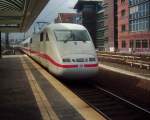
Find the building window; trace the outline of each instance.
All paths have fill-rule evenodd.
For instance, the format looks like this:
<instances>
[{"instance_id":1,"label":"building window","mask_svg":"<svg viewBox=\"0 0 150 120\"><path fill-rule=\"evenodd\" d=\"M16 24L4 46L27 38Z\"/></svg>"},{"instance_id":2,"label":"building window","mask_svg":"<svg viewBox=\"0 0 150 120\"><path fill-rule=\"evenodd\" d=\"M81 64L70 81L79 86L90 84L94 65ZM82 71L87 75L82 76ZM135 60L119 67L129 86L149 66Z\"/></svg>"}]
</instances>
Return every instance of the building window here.
<instances>
[{"instance_id":1,"label":"building window","mask_svg":"<svg viewBox=\"0 0 150 120\"><path fill-rule=\"evenodd\" d=\"M130 20L130 31L137 32L142 32L146 31L146 32L150 30L150 16L149 18L150 12L150 1L148 0L131 0L128 2L133 3L131 4L135 6L131 6L129 10L130 10L129 14ZM140 3L142 4L139 4Z\"/></svg>"},{"instance_id":2,"label":"building window","mask_svg":"<svg viewBox=\"0 0 150 120\"><path fill-rule=\"evenodd\" d=\"M122 32L125 32L126 31L126 27L124 23L122 26Z\"/></svg>"},{"instance_id":3,"label":"building window","mask_svg":"<svg viewBox=\"0 0 150 120\"><path fill-rule=\"evenodd\" d=\"M130 13L129 11L130 15L130 19L135 19L149 16L150 6L150 2L146 2L146 3L141 4L131 7L130 8Z\"/></svg>"},{"instance_id":4,"label":"building window","mask_svg":"<svg viewBox=\"0 0 150 120\"><path fill-rule=\"evenodd\" d=\"M141 48L141 40L136 40L136 48Z\"/></svg>"},{"instance_id":5,"label":"building window","mask_svg":"<svg viewBox=\"0 0 150 120\"><path fill-rule=\"evenodd\" d=\"M125 0L121 0L121 4L125 4Z\"/></svg>"},{"instance_id":6,"label":"building window","mask_svg":"<svg viewBox=\"0 0 150 120\"><path fill-rule=\"evenodd\" d=\"M149 31L149 27L150 23L149 18L141 18L143 19L138 19L130 21L130 31L133 32L140 32Z\"/></svg>"},{"instance_id":7,"label":"building window","mask_svg":"<svg viewBox=\"0 0 150 120\"><path fill-rule=\"evenodd\" d=\"M122 48L126 48L126 41L124 40L122 40Z\"/></svg>"},{"instance_id":8,"label":"building window","mask_svg":"<svg viewBox=\"0 0 150 120\"><path fill-rule=\"evenodd\" d=\"M145 0L129 0L129 4L132 5L136 5L142 2L147 1Z\"/></svg>"},{"instance_id":9,"label":"building window","mask_svg":"<svg viewBox=\"0 0 150 120\"><path fill-rule=\"evenodd\" d=\"M124 17L125 17L126 11L124 10L121 11L121 16Z\"/></svg>"},{"instance_id":10,"label":"building window","mask_svg":"<svg viewBox=\"0 0 150 120\"><path fill-rule=\"evenodd\" d=\"M148 48L148 40L142 40L142 48Z\"/></svg>"},{"instance_id":11,"label":"building window","mask_svg":"<svg viewBox=\"0 0 150 120\"><path fill-rule=\"evenodd\" d=\"M134 41L132 40L130 40L130 46L129 44L130 48L132 48L134 47Z\"/></svg>"}]
</instances>

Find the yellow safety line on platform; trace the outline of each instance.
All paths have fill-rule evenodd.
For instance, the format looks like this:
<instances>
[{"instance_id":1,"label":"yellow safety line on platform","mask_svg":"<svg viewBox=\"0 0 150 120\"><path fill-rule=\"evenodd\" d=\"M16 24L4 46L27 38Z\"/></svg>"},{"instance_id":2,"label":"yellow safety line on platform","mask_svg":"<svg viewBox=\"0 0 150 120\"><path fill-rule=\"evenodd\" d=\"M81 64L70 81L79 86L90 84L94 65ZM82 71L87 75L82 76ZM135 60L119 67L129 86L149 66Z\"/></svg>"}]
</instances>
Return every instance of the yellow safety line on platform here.
<instances>
[{"instance_id":1,"label":"yellow safety line on platform","mask_svg":"<svg viewBox=\"0 0 150 120\"><path fill-rule=\"evenodd\" d=\"M21 60L23 67L28 79L30 85L36 100L38 106L42 116L43 120L59 120L59 119L56 114L53 110L51 105L49 103L45 95L39 86L30 69L26 62L22 59L24 58L21 58Z\"/></svg>"},{"instance_id":2,"label":"yellow safety line on platform","mask_svg":"<svg viewBox=\"0 0 150 120\"><path fill-rule=\"evenodd\" d=\"M46 70L42 69L42 67L33 61L31 58L27 57L35 67L49 82L66 100L82 115L82 117L86 119L87 120L106 120L105 118L93 109L87 104L71 91L61 83L49 73Z\"/></svg>"}]
</instances>

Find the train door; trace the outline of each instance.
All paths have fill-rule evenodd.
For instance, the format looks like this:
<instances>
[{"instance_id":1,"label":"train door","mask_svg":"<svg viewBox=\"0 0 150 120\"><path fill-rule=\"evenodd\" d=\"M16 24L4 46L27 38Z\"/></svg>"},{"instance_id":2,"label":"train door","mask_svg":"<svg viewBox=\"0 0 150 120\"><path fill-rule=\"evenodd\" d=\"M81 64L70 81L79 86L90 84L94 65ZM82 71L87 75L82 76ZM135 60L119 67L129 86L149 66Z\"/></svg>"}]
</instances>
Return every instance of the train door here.
<instances>
[{"instance_id":1,"label":"train door","mask_svg":"<svg viewBox=\"0 0 150 120\"><path fill-rule=\"evenodd\" d=\"M40 60L41 64L45 67L47 67L46 53L46 47L47 49L46 42L46 34L47 33L43 32L40 34Z\"/></svg>"},{"instance_id":2,"label":"train door","mask_svg":"<svg viewBox=\"0 0 150 120\"><path fill-rule=\"evenodd\" d=\"M49 30L47 30L46 35L46 53L50 59L53 59L54 55L54 50L53 49L54 45L53 47L53 41L52 43L53 39L52 36L52 32L49 28ZM54 64L50 61L48 61L48 65L47 65L49 70L52 72L54 70L53 65Z\"/></svg>"},{"instance_id":3,"label":"train door","mask_svg":"<svg viewBox=\"0 0 150 120\"><path fill-rule=\"evenodd\" d=\"M44 44L45 40L44 42L44 32L41 32L40 35L40 62L44 67L45 65L45 60L44 55L45 51Z\"/></svg>"},{"instance_id":4,"label":"train door","mask_svg":"<svg viewBox=\"0 0 150 120\"><path fill-rule=\"evenodd\" d=\"M30 52L32 43L32 38L30 38L29 43L29 56L31 56L31 50Z\"/></svg>"},{"instance_id":5,"label":"train door","mask_svg":"<svg viewBox=\"0 0 150 120\"><path fill-rule=\"evenodd\" d=\"M44 47L45 46L44 50L45 48L45 52L46 56L49 56L49 52L48 54L49 48L49 42L48 33L46 31L44 34L45 43ZM46 67L48 67L48 59L45 64L46 64Z\"/></svg>"},{"instance_id":6,"label":"train door","mask_svg":"<svg viewBox=\"0 0 150 120\"><path fill-rule=\"evenodd\" d=\"M32 39L31 48L31 52L30 50L31 57L33 57L36 61L40 62L40 58L38 54L40 50L40 34L35 34L37 35L33 35Z\"/></svg>"}]
</instances>

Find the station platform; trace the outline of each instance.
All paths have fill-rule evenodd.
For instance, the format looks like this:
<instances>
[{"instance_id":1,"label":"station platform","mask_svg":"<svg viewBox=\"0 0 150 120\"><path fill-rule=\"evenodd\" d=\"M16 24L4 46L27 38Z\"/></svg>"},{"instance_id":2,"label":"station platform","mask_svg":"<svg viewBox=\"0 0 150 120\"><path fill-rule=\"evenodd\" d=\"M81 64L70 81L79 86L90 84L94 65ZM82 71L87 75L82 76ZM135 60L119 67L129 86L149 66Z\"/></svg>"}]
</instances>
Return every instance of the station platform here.
<instances>
[{"instance_id":1,"label":"station platform","mask_svg":"<svg viewBox=\"0 0 150 120\"><path fill-rule=\"evenodd\" d=\"M39 65L32 60L32 59L25 55L13 55L9 56L3 56L3 57L0 61L0 120L104 120L106 119L102 116L83 101L71 91L62 84L54 77Z\"/></svg>"},{"instance_id":2,"label":"station platform","mask_svg":"<svg viewBox=\"0 0 150 120\"><path fill-rule=\"evenodd\" d=\"M99 66L100 68L107 69L107 70L119 73L130 76L135 77L146 80L150 80L150 71L149 70L145 70L134 68L129 67L131 66L120 65L113 63L104 63L106 64L100 63Z\"/></svg>"}]
</instances>

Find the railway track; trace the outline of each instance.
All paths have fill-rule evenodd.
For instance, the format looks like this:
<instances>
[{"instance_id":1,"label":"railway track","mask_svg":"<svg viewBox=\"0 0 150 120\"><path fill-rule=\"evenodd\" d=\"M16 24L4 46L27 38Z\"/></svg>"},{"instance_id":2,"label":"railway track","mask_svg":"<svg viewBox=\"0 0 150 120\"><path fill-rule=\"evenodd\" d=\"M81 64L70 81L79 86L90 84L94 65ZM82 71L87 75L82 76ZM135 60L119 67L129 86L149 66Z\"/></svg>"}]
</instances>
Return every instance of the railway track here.
<instances>
[{"instance_id":1,"label":"railway track","mask_svg":"<svg viewBox=\"0 0 150 120\"><path fill-rule=\"evenodd\" d=\"M68 84L65 83L67 87L68 87L76 94L87 103L91 106L97 111L105 117L106 119L111 120L150 120L150 111L144 109L138 106L123 99L104 89L98 86L92 85L86 84L88 85L82 84L84 83L79 83L75 85L70 84L66 83Z\"/></svg>"}]
</instances>

